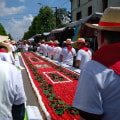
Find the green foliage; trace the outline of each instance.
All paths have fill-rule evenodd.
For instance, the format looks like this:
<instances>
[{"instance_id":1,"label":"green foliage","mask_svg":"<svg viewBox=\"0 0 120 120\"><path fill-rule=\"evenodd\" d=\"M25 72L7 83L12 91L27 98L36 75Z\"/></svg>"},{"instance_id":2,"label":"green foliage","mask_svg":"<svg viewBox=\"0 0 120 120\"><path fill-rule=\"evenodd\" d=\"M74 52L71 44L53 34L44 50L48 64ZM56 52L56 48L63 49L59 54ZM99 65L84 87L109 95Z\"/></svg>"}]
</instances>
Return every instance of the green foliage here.
<instances>
[{"instance_id":1,"label":"green foliage","mask_svg":"<svg viewBox=\"0 0 120 120\"><path fill-rule=\"evenodd\" d=\"M0 35L3 35L7 36L7 33L1 23L0 24Z\"/></svg>"},{"instance_id":2,"label":"green foliage","mask_svg":"<svg viewBox=\"0 0 120 120\"><path fill-rule=\"evenodd\" d=\"M39 11L39 13L33 20L31 24L31 26L30 26L28 31L24 33L24 35L23 39L27 39L35 35L36 34L42 34L44 32L49 32L53 29L55 29L55 23L56 25L55 17L53 11L49 6L44 6L46 7L41 7ZM40 40L36 38L36 42L37 42Z\"/></svg>"},{"instance_id":3,"label":"green foliage","mask_svg":"<svg viewBox=\"0 0 120 120\"><path fill-rule=\"evenodd\" d=\"M9 38L9 39L13 40L12 36L10 35L12 34L8 34Z\"/></svg>"}]
</instances>

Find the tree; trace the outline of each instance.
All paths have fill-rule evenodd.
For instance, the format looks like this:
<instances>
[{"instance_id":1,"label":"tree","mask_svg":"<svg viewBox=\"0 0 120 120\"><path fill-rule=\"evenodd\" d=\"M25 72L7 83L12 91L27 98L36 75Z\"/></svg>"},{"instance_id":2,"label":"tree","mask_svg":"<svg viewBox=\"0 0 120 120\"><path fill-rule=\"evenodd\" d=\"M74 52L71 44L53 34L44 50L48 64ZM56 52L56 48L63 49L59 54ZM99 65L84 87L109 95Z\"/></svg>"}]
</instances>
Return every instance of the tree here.
<instances>
[{"instance_id":1,"label":"tree","mask_svg":"<svg viewBox=\"0 0 120 120\"><path fill-rule=\"evenodd\" d=\"M14 40L13 39L10 33L8 35L10 40Z\"/></svg>"},{"instance_id":2,"label":"tree","mask_svg":"<svg viewBox=\"0 0 120 120\"><path fill-rule=\"evenodd\" d=\"M57 21L56 19L57 24L57 28L61 28L66 26L68 22L69 23L71 20L71 16L70 12L65 9L67 8L59 8L61 9L57 9L56 13L55 11L55 16L58 16L57 17ZM57 14L58 15L56 15L56 14Z\"/></svg>"},{"instance_id":3,"label":"tree","mask_svg":"<svg viewBox=\"0 0 120 120\"><path fill-rule=\"evenodd\" d=\"M44 6L46 7L41 7L39 11L39 13L33 20L31 24L31 26L30 26L28 31L24 33L23 39L28 39L36 34L41 34L45 32L49 32L53 29L55 29L56 24L55 17L53 11L49 6Z\"/></svg>"},{"instance_id":4,"label":"tree","mask_svg":"<svg viewBox=\"0 0 120 120\"><path fill-rule=\"evenodd\" d=\"M53 29L55 29L56 24L55 17L53 11L49 6L44 6L46 7L41 7L38 15L37 27L37 31L35 32L43 34L41 33L45 32L49 32Z\"/></svg>"},{"instance_id":5,"label":"tree","mask_svg":"<svg viewBox=\"0 0 120 120\"><path fill-rule=\"evenodd\" d=\"M7 33L1 23L0 24L0 35L3 35L7 36Z\"/></svg>"}]
</instances>

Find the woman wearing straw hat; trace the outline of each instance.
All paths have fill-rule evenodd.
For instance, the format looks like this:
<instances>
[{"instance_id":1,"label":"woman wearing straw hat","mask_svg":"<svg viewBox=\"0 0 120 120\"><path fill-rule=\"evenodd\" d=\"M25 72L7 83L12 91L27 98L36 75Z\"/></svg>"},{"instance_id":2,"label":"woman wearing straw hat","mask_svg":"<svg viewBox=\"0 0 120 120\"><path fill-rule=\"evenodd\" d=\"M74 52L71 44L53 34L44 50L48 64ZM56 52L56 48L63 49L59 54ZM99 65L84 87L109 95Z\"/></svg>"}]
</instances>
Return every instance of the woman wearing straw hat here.
<instances>
[{"instance_id":1,"label":"woman wearing straw hat","mask_svg":"<svg viewBox=\"0 0 120 120\"><path fill-rule=\"evenodd\" d=\"M75 65L76 67L82 69L83 66L90 60L91 60L92 54L89 49L90 48L85 47L85 39L83 38L78 38L77 41L75 41L77 48L79 49L77 53Z\"/></svg>"},{"instance_id":2,"label":"woman wearing straw hat","mask_svg":"<svg viewBox=\"0 0 120 120\"><path fill-rule=\"evenodd\" d=\"M74 107L79 109L80 117L81 115L80 120L120 120L120 7L110 7L105 10L103 15L100 20L98 25L94 24L91 24L87 23L86 25L92 28L98 29L98 42L99 48L95 53L92 60L86 63L84 67L81 71L75 96L73 104L73 108Z\"/></svg>"},{"instance_id":3,"label":"woman wearing straw hat","mask_svg":"<svg viewBox=\"0 0 120 120\"><path fill-rule=\"evenodd\" d=\"M65 47L62 49L60 57L60 61L64 63L65 64L72 66L73 64L74 57L76 56L76 52L75 49L70 45L74 42L71 41L71 39L68 39L64 42L66 43L66 47Z\"/></svg>"}]
</instances>

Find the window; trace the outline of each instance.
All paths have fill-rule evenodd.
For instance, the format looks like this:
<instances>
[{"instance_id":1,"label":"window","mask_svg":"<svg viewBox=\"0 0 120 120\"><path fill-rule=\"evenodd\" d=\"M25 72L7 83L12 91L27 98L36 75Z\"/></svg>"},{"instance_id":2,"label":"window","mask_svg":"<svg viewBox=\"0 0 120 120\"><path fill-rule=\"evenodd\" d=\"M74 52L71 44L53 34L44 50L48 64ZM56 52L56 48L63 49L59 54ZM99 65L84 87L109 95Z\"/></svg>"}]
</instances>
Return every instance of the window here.
<instances>
[{"instance_id":1,"label":"window","mask_svg":"<svg viewBox=\"0 0 120 120\"><path fill-rule=\"evenodd\" d=\"M78 12L76 16L76 20L82 19L81 18L81 12Z\"/></svg>"},{"instance_id":2,"label":"window","mask_svg":"<svg viewBox=\"0 0 120 120\"><path fill-rule=\"evenodd\" d=\"M80 7L80 0L78 0L78 7Z\"/></svg>"},{"instance_id":3,"label":"window","mask_svg":"<svg viewBox=\"0 0 120 120\"><path fill-rule=\"evenodd\" d=\"M108 6L108 0L102 0L103 4L103 12Z\"/></svg>"},{"instance_id":4,"label":"window","mask_svg":"<svg viewBox=\"0 0 120 120\"><path fill-rule=\"evenodd\" d=\"M91 6L89 7L88 8L88 16L92 14L92 6Z\"/></svg>"}]
</instances>

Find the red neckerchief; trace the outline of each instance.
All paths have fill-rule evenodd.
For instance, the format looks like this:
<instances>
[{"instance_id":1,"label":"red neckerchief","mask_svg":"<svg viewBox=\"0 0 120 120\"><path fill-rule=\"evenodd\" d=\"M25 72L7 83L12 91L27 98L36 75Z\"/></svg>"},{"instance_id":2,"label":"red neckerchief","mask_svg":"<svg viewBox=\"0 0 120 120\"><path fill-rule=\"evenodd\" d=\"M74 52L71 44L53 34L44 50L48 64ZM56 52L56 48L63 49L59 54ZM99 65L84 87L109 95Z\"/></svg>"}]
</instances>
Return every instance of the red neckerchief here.
<instances>
[{"instance_id":1,"label":"red neckerchief","mask_svg":"<svg viewBox=\"0 0 120 120\"><path fill-rule=\"evenodd\" d=\"M88 48L84 46L83 46L79 49L85 50L86 52L90 49Z\"/></svg>"},{"instance_id":2,"label":"red neckerchief","mask_svg":"<svg viewBox=\"0 0 120 120\"><path fill-rule=\"evenodd\" d=\"M67 46L68 51L71 51L72 50L72 46Z\"/></svg>"},{"instance_id":3,"label":"red neckerchief","mask_svg":"<svg viewBox=\"0 0 120 120\"><path fill-rule=\"evenodd\" d=\"M49 46L54 47L54 45L52 44Z\"/></svg>"},{"instance_id":4,"label":"red neckerchief","mask_svg":"<svg viewBox=\"0 0 120 120\"><path fill-rule=\"evenodd\" d=\"M0 49L0 52L6 53L6 51L2 49Z\"/></svg>"},{"instance_id":5,"label":"red neckerchief","mask_svg":"<svg viewBox=\"0 0 120 120\"><path fill-rule=\"evenodd\" d=\"M110 68L111 69L113 69L119 76L120 74L120 43L115 43L113 44L107 45L102 47L96 51L92 59Z\"/></svg>"},{"instance_id":6,"label":"red neckerchief","mask_svg":"<svg viewBox=\"0 0 120 120\"><path fill-rule=\"evenodd\" d=\"M58 47L58 45L53 45L56 47Z\"/></svg>"}]
</instances>

